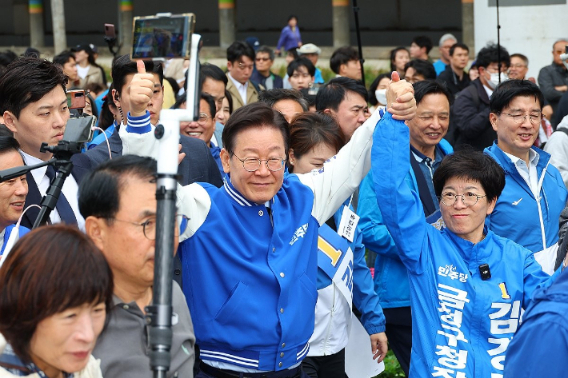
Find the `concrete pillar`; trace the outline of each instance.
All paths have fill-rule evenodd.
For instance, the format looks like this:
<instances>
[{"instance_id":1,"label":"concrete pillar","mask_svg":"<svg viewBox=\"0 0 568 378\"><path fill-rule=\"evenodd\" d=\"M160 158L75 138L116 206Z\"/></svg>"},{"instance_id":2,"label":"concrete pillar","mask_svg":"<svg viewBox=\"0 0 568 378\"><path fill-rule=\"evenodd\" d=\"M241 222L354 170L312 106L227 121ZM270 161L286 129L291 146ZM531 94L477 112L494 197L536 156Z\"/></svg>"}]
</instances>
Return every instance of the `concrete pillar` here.
<instances>
[{"instance_id":1,"label":"concrete pillar","mask_svg":"<svg viewBox=\"0 0 568 378\"><path fill-rule=\"evenodd\" d=\"M51 0L52 21L53 29L54 53L57 54L67 49L66 34L65 19L64 4L63 0Z\"/></svg>"},{"instance_id":2,"label":"concrete pillar","mask_svg":"<svg viewBox=\"0 0 568 378\"><path fill-rule=\"evenodd\" d=\"M218 0L219 18L220 47L224 49L228 48L236 39L235 12L235 0Z\"/></svg>"},{"instance_id":3,"label":"concrete pillar","mask_svg":"<svg viewBox=\"0 0 568 378\"><path fill-rule=\"evenodd\" d=\"M474 0L462 0L462 37L463 41L469 48L470 52L470 56L475 57L474 34Z\"/></svg>"},{"instance_id":4,"label":"concrete pillar","mask_svg":"<svg viewBox=\"0 0 568 378\"><path fill-rule=\"evenodd\" d=\"M30 32L30 46L36 48L40 48L45 46L44 35L45 35L43 15L43 0L29 0L28 8L30 25L29 34Z\"/></svg>"},{"instance_id":5,"label":"concrete pillar","mask_svg":"<svg viewBox=\"0 0 568 378\"><path fill-rule=\"evenodd\" d=\"M119 14L118 21L119 19L118 38L118 42L121 47L118 53L119 55L130 54L132 43L133 21L133 0L120 0L119 9Z\"/></svg>"},{"instance_id":6,"label":"concrete pillar","mask_svg":"<svg viewBox=\"0 0 568 378\"><path fill-rule=\"evenodd\" d=\"M349 24L349 17L350 13L349 0L332 0L333 18L333 44L334 48L350 45Z\"/></svg>"}]
</instances>

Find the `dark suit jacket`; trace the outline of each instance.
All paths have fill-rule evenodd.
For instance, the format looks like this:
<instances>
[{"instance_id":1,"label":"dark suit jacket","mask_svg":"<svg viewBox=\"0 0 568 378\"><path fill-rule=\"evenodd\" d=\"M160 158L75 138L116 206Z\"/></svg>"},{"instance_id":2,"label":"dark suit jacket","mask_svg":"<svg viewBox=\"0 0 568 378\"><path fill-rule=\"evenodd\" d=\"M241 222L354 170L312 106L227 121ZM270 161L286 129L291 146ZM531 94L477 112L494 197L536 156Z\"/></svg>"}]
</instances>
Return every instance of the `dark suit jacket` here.
<instances>
[{"instance_id":1,"label":"dark suit jacket","mask_svg":"<svg viewBox=\"0 0 568 378\"><path fill-rule=\"evenodd\" d=\"M28 193L26 197L24 209L25 207L26 209L29 205L34 204L40 205L43 197L40 193L36 183L30 171L26 175L28 186ZM30 229L32 229L34 223L39 214L40 210L36 207L32 207L24 213L22 218L21 225ZM75 179L78 182L74 169L71 174Z\"/></svg>"}]
</instances>

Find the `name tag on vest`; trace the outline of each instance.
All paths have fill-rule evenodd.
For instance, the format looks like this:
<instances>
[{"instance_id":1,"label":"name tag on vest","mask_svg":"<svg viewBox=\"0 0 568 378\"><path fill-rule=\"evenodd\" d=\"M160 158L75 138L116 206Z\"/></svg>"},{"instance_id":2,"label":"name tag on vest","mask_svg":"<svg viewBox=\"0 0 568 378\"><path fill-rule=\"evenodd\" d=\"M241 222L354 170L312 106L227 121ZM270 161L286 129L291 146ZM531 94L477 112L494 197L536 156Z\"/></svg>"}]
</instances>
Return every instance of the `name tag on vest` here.
<instances>
[{"instance_id":1,"label":"name tag on vest","mask_svg":"<svg viewBox=\"0 0 568 378\"><path fill-rule=\"evenodd\" d=\"M330 278L344 297L350 306L352 302L353 276L353 254L346 239L340 236L330 227L325 224L319 228L318 245L318 268L322 271Z\"/></svg>"}]
</instances>

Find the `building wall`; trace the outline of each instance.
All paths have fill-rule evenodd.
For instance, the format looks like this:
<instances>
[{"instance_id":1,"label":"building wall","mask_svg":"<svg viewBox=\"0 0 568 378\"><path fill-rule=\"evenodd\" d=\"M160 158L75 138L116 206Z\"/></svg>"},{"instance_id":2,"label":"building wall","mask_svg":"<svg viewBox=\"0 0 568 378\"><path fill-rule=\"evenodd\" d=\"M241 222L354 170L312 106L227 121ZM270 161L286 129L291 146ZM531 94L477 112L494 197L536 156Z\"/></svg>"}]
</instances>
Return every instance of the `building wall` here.
<instances>
[{"instance_id":1,"label":"building wall","mask_svg":"<svg viewBox=\"0 0 568 378\"><path fill-rule=\"evenodd\" d=\"M564 4L557 4L559 0L538 0L537 3L542 5L535 5L535 0L504 0L500 1L499 15L501 28L500 33L500 43L507 49L510 54L521 53L527 56L529 60L529 70L528 75L537 78L540 68L552 63L552 45L558 38L568 38L568 24L566 20L568 13L568 6L565 0L561 0ZM495 5L495 0L479 0L474 3L475 33L475 39L476 53L489 42L497 43L497 9Z\"/></svg>"},{"instance_id":2,"label":"building wall","mask_svg":"<svg viewBox=\"0 0 568 378\"><path fill-rule=\"evenodd\" d=\"M382 46L409 45L413 36L423 34L431 37L435 45L442 34L451 32L461 39L461 2L456 0L425 1L421 0L358 0L361 33L363 45L370 46ZM303 42L311 42L324 46L332 45L332 0L288 0L284 1L266 0L236 0L236 12L237 38L242 39L248 36L257 36L263 44L276 45L280 32L290 14L297 14ZM65 0L66 23L68 43L71 47L77 43L88 42L103 46L103 23L118 23L118 0L93 0L89 1ZM150 1L133 0L135 16L144 16L166 11L174 13L191 12L196 14L196 31L202 35L206 46L218 46L219 42L218 30L218 2L214 0L192 0L186 1L172 0ZM0 46L25 46L29 45L27 10L27 0L0 0ZM50 1L44 0L44 14L47 46L52 45L52 36ZM356 45L356 37L354 29L354 18L352 13L350 17L351 31L351 44Z\"/></svg>"}]
</instances>

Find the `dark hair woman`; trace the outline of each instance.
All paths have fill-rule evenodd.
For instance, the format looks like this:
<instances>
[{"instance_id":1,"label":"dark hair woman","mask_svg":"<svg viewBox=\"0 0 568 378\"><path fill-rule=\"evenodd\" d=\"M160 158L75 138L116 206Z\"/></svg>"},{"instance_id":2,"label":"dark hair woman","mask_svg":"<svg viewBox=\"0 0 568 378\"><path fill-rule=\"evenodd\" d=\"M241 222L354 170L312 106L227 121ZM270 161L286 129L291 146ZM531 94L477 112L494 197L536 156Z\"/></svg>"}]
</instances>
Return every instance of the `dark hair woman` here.
<instances>
[{"instance_id":1,"label":"dark hair woman","mask_svg":"<svg viewBox=\"0 0 568 378\"><path fill-rule=\"evenodd\" d=\"M7 341L0 343L0 376L26 376L36 373L38 377L57 378L93 378L102 377L99 364L91 355L98 336L103 329L107 312L111 305L113 286L112 273L103 255L87 236L75 228L58 225L43 227L32 231L17 242L0 269L0 332Z\"/></svg>"}]
</instances>

